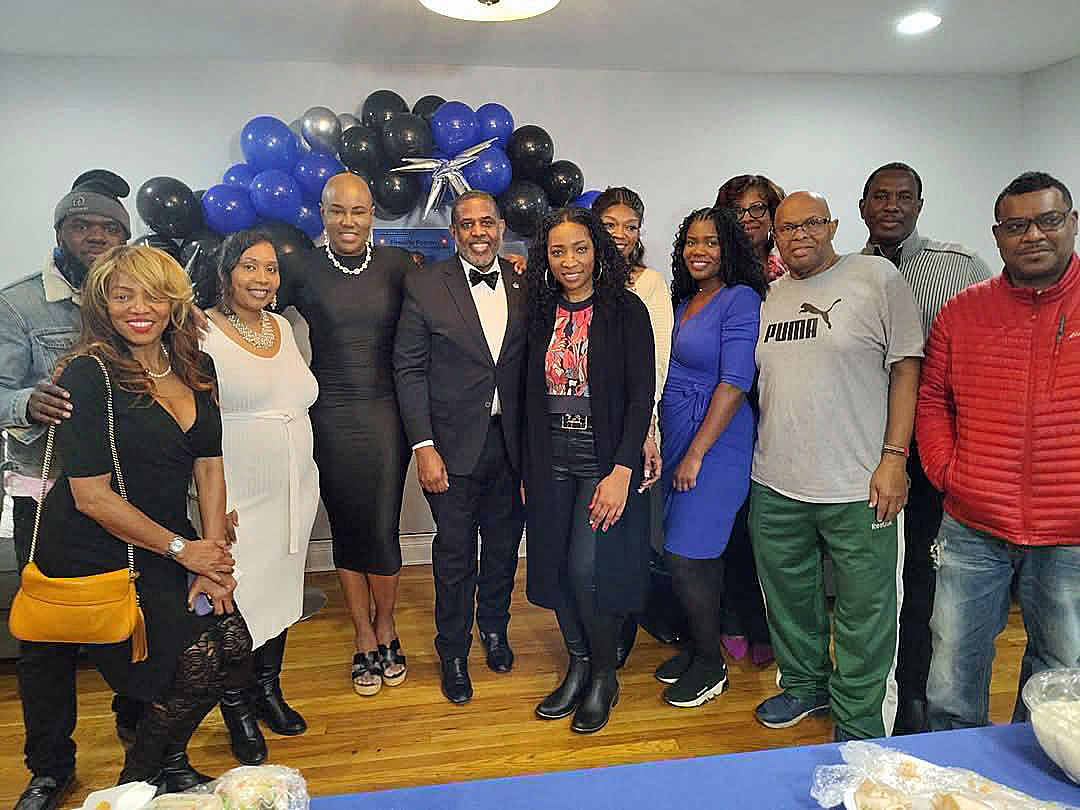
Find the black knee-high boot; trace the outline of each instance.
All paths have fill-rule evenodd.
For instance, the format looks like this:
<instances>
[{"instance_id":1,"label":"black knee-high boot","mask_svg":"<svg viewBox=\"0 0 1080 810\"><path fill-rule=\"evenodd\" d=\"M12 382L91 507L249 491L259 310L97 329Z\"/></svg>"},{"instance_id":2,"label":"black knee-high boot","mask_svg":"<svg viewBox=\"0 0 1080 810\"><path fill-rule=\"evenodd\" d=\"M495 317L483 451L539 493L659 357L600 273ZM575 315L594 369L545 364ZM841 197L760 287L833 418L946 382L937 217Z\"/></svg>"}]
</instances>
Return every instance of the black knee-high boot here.
<instances>
[{"instance_id":1,"label":"black knee-high boot","mask_svg":"<svg viewBox=\"0 0 1080 810\"><path fill-rule=\"evenodd\" d=\"M219 706L230 737L230 746L235 758L245 765L257 765L266 760L267 747L253 707L255 687L254 670L254 655L250 654L227 667L224 690Z\"/></svg>"},{"instance_id":2,"label":"black knee-high boot","mask_svg":"<svg viewBox=\"0 0 1080 810\"><path fill-rule=\"evenodd\" d=\"M301 735L307 728L305 719L284 701L280 685L280 678L287 634L287 629L278 636L267 641L254 652L255 679L256 683L255 698L255 707L257 715L274 732L283 735Z\"/></svg>"},{"instance_id":3,"label":"black knee-high boot","mask_svg":"<svg viewBox=\"0 0 1080 810\"><path fill-rule=\"evenodd\" d=\"M571 730L581 733L591 733L599 730L607 724L611 710L617 702L619 687L615 672L617 663L616 650L618 629L621 621L618 617L597 615L595 611L590 615L585 614L583 618L590 649L591 669L588 686L582 695L571 724Z\"/></svg>"}]
</instances>

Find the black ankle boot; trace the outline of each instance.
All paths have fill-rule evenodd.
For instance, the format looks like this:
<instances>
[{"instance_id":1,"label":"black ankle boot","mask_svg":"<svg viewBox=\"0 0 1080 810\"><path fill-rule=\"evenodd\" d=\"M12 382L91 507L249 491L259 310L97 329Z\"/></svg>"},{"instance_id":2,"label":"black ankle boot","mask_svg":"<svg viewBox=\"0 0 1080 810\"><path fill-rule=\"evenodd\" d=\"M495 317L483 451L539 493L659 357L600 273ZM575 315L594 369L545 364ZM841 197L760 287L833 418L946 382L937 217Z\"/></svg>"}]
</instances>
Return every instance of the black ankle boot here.
<instances>
[{"instance_id":1,"label":"black ankle boot","mask_svg":"<svg viewBox=\"0 0 1080 810\"><path fill-rule=\"evenodd\" d=\"M254 651L254 664L256 684L255 709L258 717L275 733L288 736L302 734L307 728L304 718L284 701L280 686L280 676L285 646L287 631L283 631L280 635L265 642L261 647Z\"/></svg>"},{"instance_id":2,"label":"black ankle boot","mask_svg":"<svg viewBox=\"0 0 1080 810\"><path fill-rule=\"evenodd\" d=\"M568 670L563 682L537 706L535 711L538 716L545 719L556 719L568 716L575 711L588 685L590 672L590 659L586 656L581 656L570 654Z\"/></svg>"},{"instance_id":3,"label":"black ankle boot","mask_svg":"<svg viewBox=\"0 0 1080 810\"><path fill-rule=\"evenodd\" d=\"M581 733L592 733L598 731L607 724L611 710L618 701L619 685L614 670L593 673L586 690L575 712L571 727L573 731Z\"/></svg>"},{"instance_id":4,"label":"black ankle boot","mask_svg":"<svg viewBox=\"0 0 1080 810\"><path fill-rule=\"evenodd\" d=\"M265 761L267 754L267 746L256 718L243 691L239 689L226 689L220 702L221 714L229 733L231 750L238 761L246 765L258 765Z\"/></svg>"},{"instance_id":5,"label":"black ankle boot","mask_svg":"<svg viewBox=\"0 0 1080 810\"><path fill-rule=\"evenodd\" d=\"M160 793L178 793L203 784L210 782L213 778L199 772L192 767L187 757L186 748L175 746L170 746L166 750L157 784Z\"/></svg>"}]
</instances>

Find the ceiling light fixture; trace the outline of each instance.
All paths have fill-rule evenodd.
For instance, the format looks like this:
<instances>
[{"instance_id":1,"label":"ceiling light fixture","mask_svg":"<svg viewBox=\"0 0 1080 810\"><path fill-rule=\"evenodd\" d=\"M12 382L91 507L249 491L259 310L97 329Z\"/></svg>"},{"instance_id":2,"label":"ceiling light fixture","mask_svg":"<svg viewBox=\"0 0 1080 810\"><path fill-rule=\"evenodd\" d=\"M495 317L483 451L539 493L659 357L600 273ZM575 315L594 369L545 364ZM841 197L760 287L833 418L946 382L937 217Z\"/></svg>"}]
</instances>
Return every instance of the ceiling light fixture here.
<instances>
[{"instance_id":1,"label":"ceiling light fixture","mask_svg":"<svg viewBox=\"0 0 1080 810\"><path fill-rule=\"evenodd\" d=\"M518 20L533 17L547 12L556 7L561 0L420 0L421 5L434 12L453 18L471 21L492 22Z\"/></svg>"},{"instance_id":2,"label":"ceiling light fixture","mask_svg":"<svg viewBox=\"0 0 1080 810\"><path fill-rule=\"evenodd\" d=\"M897 23L896 28L897 32L907 35L915 35L925 33L937 27L942 21L940 16L928 11L920 11L906 16Z\"/></svg>"}]
</instances>

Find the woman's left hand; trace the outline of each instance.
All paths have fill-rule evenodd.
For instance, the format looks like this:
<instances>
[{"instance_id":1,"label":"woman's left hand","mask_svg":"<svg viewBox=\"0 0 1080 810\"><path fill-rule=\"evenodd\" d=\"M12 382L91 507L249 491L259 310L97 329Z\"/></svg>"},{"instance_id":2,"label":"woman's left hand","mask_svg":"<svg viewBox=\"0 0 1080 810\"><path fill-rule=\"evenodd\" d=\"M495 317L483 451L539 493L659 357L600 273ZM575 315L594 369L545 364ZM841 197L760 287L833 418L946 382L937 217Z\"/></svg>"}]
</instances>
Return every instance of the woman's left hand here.
<instances>
[{"instance_id":1,"label":"woman's left hand","mask_svg":"<svg viewBox=\"0 0 1080 810\"><path fill-rule=\"evenodd\" d=\"M231 576L223 574L224 584L219 584L204 576L200 575L193 580L188 592L188 610L194 610L195 598L201 593L205 593L211 602L216 616L235 612L232 594L236 586L236 580Z\"/></svg>"},{"instance_id":2,"label":"woman's left hand","mask_svg":"<svg viewBox=\"0 0 1080 810\"><path fill-rule=\"evenodd\" d=\"M606 531L619 520L625 508L631 474L631 469L621 465L616 465L611 473L598 483L589 506L590 516L590 524L594 530Z\"/></svg>"},{"instance_id":3,"label":"woman's left hand","mask_svg":"<svg viewBox=\"0 0 1080 810\"><path fill-rule=\"evenodd\" d=\"M662 472L662 458L654 439L651 434L646 439L643 449L644 467L643 478L638 490L639 493L643 492L658 481Z\"/></svg>"},{"instance_id":4,"label":"woman's left hand","mask_svg":"<svg viewBox=\"0 0 1080 810\"><path fill-rule=\"evenodd\" d=\"M679 463L676 468L673 475L673 481L674 489L678 492L686 492L692 489L696 486L696 481L702 465L701 459L688 453Z\"/></svg>"}]
</instances>

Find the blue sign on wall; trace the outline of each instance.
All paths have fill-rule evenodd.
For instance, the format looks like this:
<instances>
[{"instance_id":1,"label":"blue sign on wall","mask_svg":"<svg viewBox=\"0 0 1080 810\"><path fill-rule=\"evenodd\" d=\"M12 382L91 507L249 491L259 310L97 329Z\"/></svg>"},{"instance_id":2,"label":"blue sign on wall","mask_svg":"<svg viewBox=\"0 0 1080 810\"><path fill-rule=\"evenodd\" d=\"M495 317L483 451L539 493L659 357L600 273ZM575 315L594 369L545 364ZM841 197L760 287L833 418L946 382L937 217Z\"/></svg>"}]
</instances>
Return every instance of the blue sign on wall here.
<instances>
[{"instance_id":1,"label":"blue sign on wall","mask_svg":"<svg viewBox=\"0 0 1080 810\"><path fill-rule=\"evenodd\" d=\"M372 237L375 244L380 245L400 247L414 254L420 254L424 260L428 264L451 257L455 252L455 245L449 230L444 228L373 228Z\"/></svg>"}]
</instances>

